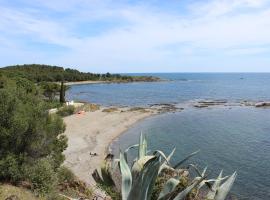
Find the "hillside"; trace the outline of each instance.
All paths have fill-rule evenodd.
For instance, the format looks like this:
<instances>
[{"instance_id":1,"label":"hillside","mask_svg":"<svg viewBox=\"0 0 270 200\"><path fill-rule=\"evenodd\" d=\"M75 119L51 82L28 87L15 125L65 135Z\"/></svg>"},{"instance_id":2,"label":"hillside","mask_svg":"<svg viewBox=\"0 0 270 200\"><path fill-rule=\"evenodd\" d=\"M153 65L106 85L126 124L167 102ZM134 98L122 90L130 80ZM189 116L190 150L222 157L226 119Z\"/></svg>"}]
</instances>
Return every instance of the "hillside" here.
<instances>
[{"instance_id":1,"label":"hillside","mask_svg":"<svg viewBox=\"0 0 270 200\"><path fill-rule=\"evenodd\" d=\"M27 64L23 65L8 66L3 68L0 68L0 72L4 73L8 77L20 77L25 78L34 82L40 82L45 81L50 82L67 81L65 82L88 81L103 81L124 82L132 82L145 81L150 82L159 80L159 78L150 76L131 76L116 74L112 74L108 73L104 74L90 73L85 73L74 69L66 68L55 66L35 64Z\"/></svg>"}]
</instances>

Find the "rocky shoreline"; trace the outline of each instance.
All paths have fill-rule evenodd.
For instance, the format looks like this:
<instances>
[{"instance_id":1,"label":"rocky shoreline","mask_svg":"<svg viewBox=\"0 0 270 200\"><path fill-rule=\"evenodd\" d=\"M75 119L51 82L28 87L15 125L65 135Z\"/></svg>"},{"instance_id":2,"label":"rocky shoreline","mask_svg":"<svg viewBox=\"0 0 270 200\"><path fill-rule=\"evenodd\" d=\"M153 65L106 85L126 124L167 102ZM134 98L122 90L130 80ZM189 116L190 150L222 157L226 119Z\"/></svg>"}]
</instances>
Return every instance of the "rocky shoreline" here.
<instances>
[{"instance_id":1,"label":"rocky shoreline","mask_svg":"<svg viewBox=\"0 0 270 200\"><path fill-rule=\"evenodd\" d=\"M231 102L227 100L200 100L194 103L193 102L193 106L197 108L204 108L216 106L250 106L258 108L270 108L270 101L247 101L247 100L236 102Z\"/></svg>"}]
</instances>

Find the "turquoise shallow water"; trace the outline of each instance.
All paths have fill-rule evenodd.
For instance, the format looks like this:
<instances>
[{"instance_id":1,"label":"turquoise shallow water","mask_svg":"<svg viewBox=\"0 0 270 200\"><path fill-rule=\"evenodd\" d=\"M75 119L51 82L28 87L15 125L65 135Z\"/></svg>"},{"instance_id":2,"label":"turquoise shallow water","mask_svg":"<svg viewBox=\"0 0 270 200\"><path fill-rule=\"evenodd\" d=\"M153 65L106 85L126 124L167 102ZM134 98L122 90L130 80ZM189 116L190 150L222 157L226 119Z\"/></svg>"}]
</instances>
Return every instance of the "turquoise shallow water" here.
<instances>
[{"instance_id":1,"label":"turquoise shallow water","mask_svg":"<svg viewBox=\"0 0 270 200\"><path fill-rule=\"evenodd\" d=\"M223 169L226 174L230 174L236 169L238 173L238 177L232 191L238 195L239 199L266 200L270 200L270 109L265 109L249 107L219 107L221 108L202 109L188 108L181 112L155 116L138 123L122 135L113 145L115 153L121 148L126 147L137 142L140 132L143 131L149 139L151 149L163 149L167 154L173 147L177 148L173 162L175 162L191 152L201 149L201 153L190 162L198 163L201 168L208 166L212 177L218 174L219 170ZM112 84L84 85L73 86L69 92L69 98L94 102L106 105L130 105L143 106L155 103L180 103L197 99L226 99L231 102L244 100L263 101L270 100L270 74L158 74L160 77L172 80L168 82L150 83Z\"/></svg>"}]
</instances>

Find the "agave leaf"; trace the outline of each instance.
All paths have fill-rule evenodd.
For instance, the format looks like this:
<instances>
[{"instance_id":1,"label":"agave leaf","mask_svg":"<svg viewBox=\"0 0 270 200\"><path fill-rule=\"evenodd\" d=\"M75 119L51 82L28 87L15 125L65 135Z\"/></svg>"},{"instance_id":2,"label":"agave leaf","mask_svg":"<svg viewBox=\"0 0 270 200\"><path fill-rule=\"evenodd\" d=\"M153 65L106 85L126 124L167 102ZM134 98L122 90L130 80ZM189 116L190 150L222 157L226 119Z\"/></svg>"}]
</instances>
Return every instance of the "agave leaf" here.
<instances>
[{"instance_id":1,"label":"agave leaf","mask_svg":"<svg viewBox=\"0 0 270 200\"><path fill-rule=\"evenodd\" d=\"M210 188L211 188L211 184L209 183L214 182L217 180L215 179L207 179L209 180L204 180L199 184L198 189L202 188L205 184L206 185Z\"/></svg>"},{"instance_id":2,"label":"agave leaf","mask_svg":"<svg viewBox=\"0 0 270 200\"><path fill-rule=\"evenodd\" d=\"M211 184L209 183L214 182L216 182L216 179L207 179L209 180L204 180L199 184L198 189L200 189L205 183L211 190ZM226 177L222 177L220 180L222 181L228 178L228 176L224 176Z\"/></svg>"},{"instance_id":3,"label":"agave leaf","mask_svg":"<svg viewBox=\"0 0 270 200\"><path fill-rule=\"evenodd\" d=\"M134 148L139 146L139 144L134 144L136 145L129 146L124 152L124 157L126 160L126 162L128 162L127 155L128 151Z\"/></svg>"},{"instance_id":4,"label":"agave leaf","mask_svg":"<svg viewBox=\"0 0 270 200\"><path fill-rule=\"evenodd\" d=\"M174 178L170 178L165 184L158 198L158 200L165 200L165 198L164 197L173 191L179 183L180 181L178 179Z\"/></svg>"},{"instance_id":5,"label":"agave leaf","mask_svg":"<svg viewBox=\"0 0 270 200\"><path fill-rule=\"evenodd\" d=\"M147 200L150 200L151 198L153 189L157 178L161 163L161 159L160 156L158 156L155 162L156 162L155 164L152 168L148 168L150 169L150 173L149 177L152 177L150 183L148 184L147 191ZM147 176L145 176L145 179L148 180Z\"/></svg>"},{"instance_id":6,"label":"agave leaf","mask_svg":"<svg viewBox=\"0 0 270 200\"><path fill-rule=\"evenodd\" d=\"M119 161L120 170L122 178L121 190L122 196L122 200L127 200L132 186L132 176L128 165L122 153L120 151L120 163Z\"/></svg>"},{"instance_id":7,"label":"agave leaf","mask_svg":"<svg viewBox=\"0 0 270 200\"><path fill-rule=\"evenodd\" d=\"M208 167L206 166L203 171L201 175L201 177L205 176L205 174L207 170Z\"/></svg>"},{"instance_id":8,"label":"agave leaf","mask_svg":"<svg viewBox=\"0 0 270 200\"><path fill-rule=\"evenodd\" d=\"M153 153L154 155L159 154L164 158L166 163L169 164L170 164L170 160L175 151L175 148L174 148L171 153L170 153L168 157L166 157L166 156L162 151L158 150L157 150Z\"/></svg>"},{"instance_id":9,"label":"agave leaf","mask_svg":"<svg viewBox=\"0 0 270 200\"><path fill-rule=\"evenodd\" d=\"M98 183L102 184L103 182L103 180L100 174L96 168L92 174L92 176L96 183Z\"/></svg>"},{"instance_id":10,"label":"agave leaf","mask_svg":"<svg viewBox=\"0 0 270 200\"><path fill-rule=\"evenodd\" d=\"M201 177L199 180L195 180L193 183L184 190L177 195L173 200L182 200L186 197L189 192L199 184L205 179L205 177Z\"/></svg>"},{"instance_id":11,"label":"agave leaf","mask_svg":"<svg viewBox=\"0 0 270 200\"><path fill-rule=\"evenodd\" d=\"M174 153L176 149L177 148L174 148L171 153L170 153L168 157L166 157L164 153L162 151L158 151L158 154L159 152L161 156L162 155L165 159L161 165L160 170L159 168L159 173L165 168L167 167L167 163L170 167L170 160Z\"/></svg>"},{"instance_id":12,"label":"agave leaf","mask_svg":"<svg viewBox=\"0 0 270 200\"><path fill-rule=\"evenodd\" d=\"M145 155L146 157L147 151L147 141L144 135L141 133L139 142L139 146L138 159L140 159L144 157Z\"/></svg>"},{"instance_id":13,"label":"agave leaf","mask_svg":"<svg viewBox=\"0 0 270 200\"><path fill-rule=\"evenodd\" d=\"M134 164L133 164L131 172L132 172L132 177L134 180L137 179L145 164L151 159L155 157L156 156L144 156L144 157L134 162Z\"/></svg>"},{"instance_id":14,"label":"agave leaf","mask_svg":"<svg viewBox=\"0 0 270 200\"><path fill-rule=\"evenodd\" d=\"M202 173L200 171L197 166L193 164L189 164L188 166L193 168L199 177L203 177L207 169L207 167L204 169Z\"/></svg>"},{"instance_id":15,"label":"agave leaf","mask_svg":"<svg viewBox=\"0 0 270 200\"><path fill-rule=\"evenodd\" d=\"M100 169L100 171L99 172L96 168L95 170L92 174L92 176L97 183L104 184L108 186L115 186L115 184L112 178L112 172L115 170L112 167L114 162L106 160L104 160Z\"/></svg>"},{"instance_id":16,"label":"agave leaf","mask_svg":"<svg viewBox=\"0 0 270 200\"><path fill-rule=\"evenodd\" d=\"M150 199L154 184L156 179L158 175L158 170L160 166L160 158L159 156L155 156L155 157L150 158L145 164L139 175L139 177L135 180L134 181L132 188L128 197L128 200L138 200L138 199L142 200L146 200Z\"/></svg>"},{"instance_id":17,"label":"agave leaf","mask_svg":"<svg viewBox=\"0 0 270 200\"><path fill-rule=\"evenodd\" d=\"M146 136L144 135L143 145L144 147L144 155L146 156L148 151L147 150L147 146L148 148L147 143Z\"/></svg>"},{"instance_id":18,"label":"agave leaf","mask_svg":"<svg viewBox=\"0 0 270 200\"><path fill-rule=\"evenodd\" d=\"M195 171L198 175L200 177L196 177L195 179L199 179L204 176L206 176L207 167L206 166L201 174L200 170L197 168L198 167L192 164L188 165L191 166ZM199 189L205 185L209 186L207 187L211 189L211 184L209 183L214 181L210 180L212 181L208 180L204 180L199 184L198 189ZM215 180L214 178L213 180Z\"/></svg>"},{"instance_id":19,"label":"agave leaf","mask_svg":"<svg viewBox=\"0 0 270 200\"><path fill-rule=\"evenodd\" d=\"M199 153L200 150L197 151L190 154L185 158L181 161L176 164L173 168L175 169L179 167L186 161L198 153Z\"/></svg>"},{"instance_id":20,"label":"agave leaf","mask_svg":"<svg viewBox=\"0 0 270 200\"><path fill-rule=\"evenodd\" d=\"M234 182L236 178L237 174L235 171L222 185L218 188L216 198L215 196L215 200L225 200L226 197L231 189Z\"/></svg>"},{"instance_id":21,"label":"agave leaf","mask_svg":"<svg viewBox=\"0 0 270 200\"><path fill-rule=\"evenodd\" d=\"M102 179L104 184L108 186L114 186L115 184L112 178L112 175L110 169L111 171L111 163L110 163L107 161L106 160L101 168L101 173Z\"/></svg>"},{"instance_id":22,"label":"agave leaf","mask_svg":"<svg viewBox=\"0 0 270 200\"><path fill-rule=\"evenodd\" d=\"M207 199L212 200L214 200L217 190L218 189L220 185L223 172L223 171L222 169L218 177L211 188L212 189L208 192L207 197Z\"/></svg>"}]
</instances>

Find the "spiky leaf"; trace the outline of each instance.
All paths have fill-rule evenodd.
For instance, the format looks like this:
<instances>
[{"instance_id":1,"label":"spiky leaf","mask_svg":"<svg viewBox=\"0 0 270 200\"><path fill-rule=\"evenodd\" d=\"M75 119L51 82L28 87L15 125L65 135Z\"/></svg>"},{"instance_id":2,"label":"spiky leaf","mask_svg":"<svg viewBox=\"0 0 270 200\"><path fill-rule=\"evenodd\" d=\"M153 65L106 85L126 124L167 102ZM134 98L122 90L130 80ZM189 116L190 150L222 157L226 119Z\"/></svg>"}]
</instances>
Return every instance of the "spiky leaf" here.
<instances>
[{"instance_id":1,"label":"spiky leaf","mask_svg":"<svg viewBox=\"0 0 270 200\"><path fill-rule=\"evenodd\" d=\"M200 150L197 151L190 154L185 158L176 164L173 168L175 169L179 167L185 162L192 157L198 153L199 153Z\"/></svg>"},{"instance_id":2,"label":"spiky leaf","mask_svg":"<svg viewBox=\"0 0 270 200\"><path fill-rule=\"evenodd\" d=\"M192 184L185 189L177 195L174 199L175 200L183 200L193 188L195 188L199 183L203 181L205 177L203 177L198 180L196 180L192 183L194 184Z\"/></svg>"},{"instance_id":3,"label":"spiky leaf","mask_svg":"<svg viewBox=\"0 0 270 200\"><path fill-rule=\"evenodd\" d=\"M170 178L165 184L158 198L158 200L165 200L164 197L168 194L172 192L180 182L178 179L174 178Z\"/></svg>"},{"instance_id":4,"label":"spiky leaf","mask_svg":"<svg viewBox=\"0 0 270 200\"><path fill-rule=\"evenodd\" d=\"M217 190L218 189L220 185L223 172L223 170L222 170L216 180L211 188L212 189L208 192L207 197L207 199L212 200L214 200Z\"/></svg>"},{"instance_id":5,"label":"spiky leaf","mask_svg":"<svg viewBox=\"0 0 270 200\"><path fill-rule=\"evenodd\" d=\"M215 196L215 200L225 200L226 197L231 189L234 182L236 178L237 174L235 171L222 185L218 188L216 198Z\"/></svg>"},{"instance_id":6,"label":"spiky leaf","mask_svg":"<svg viewBox=\"0 0 270 200\"><path fill-rule=\"evenodd\" d=\"M132 189L130 192L128 200L138 200L138 199L142 200L146 200L150 199L154 184L158 174L158 170L160 166L160 158L159 156L155 156L148 160L141 171L138 178L135 180L134 181L132 188Z\"/></svg>"},{"instance_id":7,"label":"spiky leaf","mask_svg":"<svg viewBox=\"0 0 270 200\"><path fill-rule=\"evenodd\" d=\"M132 186L132 177L131 172L127 163L122 153L120 151L120 162L119 162L122 181L121 187L122 199L123 200L127 200Z\"/></svg>"}]
</instances>

